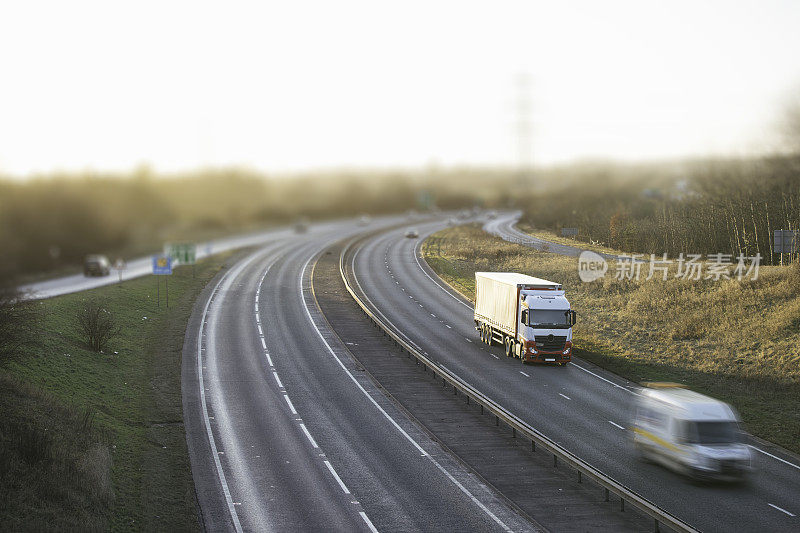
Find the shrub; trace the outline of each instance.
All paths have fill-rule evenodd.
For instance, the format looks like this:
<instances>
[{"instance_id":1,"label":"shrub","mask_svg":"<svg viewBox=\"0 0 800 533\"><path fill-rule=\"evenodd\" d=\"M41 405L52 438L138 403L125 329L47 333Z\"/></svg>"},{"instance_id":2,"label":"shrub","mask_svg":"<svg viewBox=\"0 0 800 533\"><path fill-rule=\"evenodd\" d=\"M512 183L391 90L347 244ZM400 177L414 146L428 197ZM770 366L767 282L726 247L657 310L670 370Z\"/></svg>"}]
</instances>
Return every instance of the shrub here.
<instances>
[{"instance_id":1,"label":"shrub","mask_svg":"<svg viewBox=\"0 0 800 533\"><path fill-rule=\"evenodd\" d=\"M119 335L121 328L117 323L115 316L101 303L94 300L88 300L78 312L75 321L75 326L76 332L89 349L96 352L102 352L107 348L108 344L115 336Z\"/></svg>"}]
</instances>

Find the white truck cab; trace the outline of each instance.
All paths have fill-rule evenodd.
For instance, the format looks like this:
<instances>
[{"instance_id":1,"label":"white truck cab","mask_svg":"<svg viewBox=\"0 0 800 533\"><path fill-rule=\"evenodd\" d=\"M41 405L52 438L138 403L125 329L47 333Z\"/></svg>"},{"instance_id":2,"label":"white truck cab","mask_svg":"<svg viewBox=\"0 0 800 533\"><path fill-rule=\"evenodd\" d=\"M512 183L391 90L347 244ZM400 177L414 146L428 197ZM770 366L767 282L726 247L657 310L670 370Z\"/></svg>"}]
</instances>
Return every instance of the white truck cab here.
<instances>
[{"instance_id":1,"label":"white truck cab","mask_svg":"<svg viewBox=\"0 0 800 533\"><path fill-rule=\"evenodd\" d=\"M576 312L572 310L560 283L550 281L518 273L498 272L476 272L476 299L474 319L476 328L482 340L490 345L497 343L504 345L506 356L519 358L526 363L531 362L565 364L572 359L572 328L576 320Z\"/></svg>"},{"instance_id":2,"label":"white truck cab","mask_svg":"<svg viewBox=\"0 0 800 533\"><path fill-rule=\"evenodd\" d=\"M514 346L516 350L527 352L514 354L524 359L536 359L530 356L540 355L539 359L545 362L560 362L564 356L571 355L572 337L572 327L574 323L574 314L564 293L560 288L546 290L536 289L520 291L519 337L521 342Z\"/></svg>"},{"instance_id":3,"label":"white truck cab","mask_svg":"<svg viewBox=\"0 0 800 533\"><path fill-rule=\"evenodd\" d=\"M633 427L634 445L642 459L655 461L667 467L696 479L741 480L751 469L751 451L742 441L742 433L739 427L739 418L731 406L723 402L687 389L682 385L671 383L648 383L638 396Z\"/></svg>"}]
</instances>

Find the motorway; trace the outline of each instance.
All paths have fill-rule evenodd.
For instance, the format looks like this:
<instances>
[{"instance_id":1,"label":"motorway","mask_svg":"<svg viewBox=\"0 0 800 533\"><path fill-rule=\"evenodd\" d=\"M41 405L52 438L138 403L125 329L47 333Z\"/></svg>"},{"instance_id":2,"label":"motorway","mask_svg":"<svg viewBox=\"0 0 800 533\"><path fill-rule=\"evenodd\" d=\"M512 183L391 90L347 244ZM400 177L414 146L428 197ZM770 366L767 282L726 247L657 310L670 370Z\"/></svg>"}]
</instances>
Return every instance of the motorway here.
<instances>
[{"instance_id":1,"label":"motorway","mask_svg":"<svg viewBox=\"0 0 800 533\"><path fill-rule=\"evenodd\" d=\"M42 299L90 289L117 283L121 280L131 279L152 274L152 256L147 256L134 259L127 262L121 276L119 271L112 268L110 275L99 277L87 277L82 274L77 274L28 284L18 287L29 299ZM199 260L212 255L242 248L261 245L278 240L290 238L294 233L290 227L281 227L273 230L234 236L206 242L197 243L196 259ZM353 220L342 222L329 222L310 226L309 231L310 235L329 233L333 229L352 228L357 226ZM397 220L392 218L379 219L380 223L384 223Z\"/></svg>"},{"instance_id":2,"label":"motorway","mask_svg":"<svg viewBox=\"0 0 800 533\"><path fill-rule=\"evenodd\" d=\"M755 473L746 485L694 485L661 467L636 461L626 428L637 386L580 360L564 367L524 366L517 359L507 359L500 347L490 348L480 342L474 327L472 306L447 289L419 258L419 245L425 236L444 227L440 222L420 226L420 240L405 239L402 230L388 231L364 242L354 256L352 266L361 289L398 332L441 366L451 371L584 460L701 531L800 531L800 467L795 459L777 450L754 448Z\"/></svg>"},{"instance_id":3,"label":"motorway","mask_svg":"<svg viewBox=\"0 0 800 533\"><path fill-rule=\"evenodd\" d=\"M397 408L351 358L345 345L331 332L316 305L309 283L314 257L333 241L365 229L341 224L293 238L276 239L238 261L209 286L196 305L187 333L183 366L184 415L195 484L206 530L248 531L372 531L376 530L429 531L529 531L535 528L509 508L504 499L482 483Z\"/></svg>"},{"instance_id":4,"label":"motorway","mask_svg":"<svg viewBox=\"0 0 800 533\"><path fill-rule=\"evenodd\" d=\"M183 363L184 416L195 485L206 530L328 530L349 531L400 530L407 531L438 530L523 531L536 529L507 506L505 499L473 475L392 402L352 358L345 344L333 333L315 303L308 279L316 257L333 242L368 231L375 233L359 245L352 266L362 291L396 330L428 356L584 460L696 528L705 531L800 531L800 461L776 447L753 441L755 473L746 485L696 485L656 465L637 463L625 429L636 386L579 359L565 367L526 366L481 343L473 326L471 305L448 289L419 257L419 245L426 236L447 226L442 222L416 223L420 239L404 239L405 224L402 218L384 218L364 228L349 220L312 226L307 234L295 235L288 228L220 241L199 249L198 257L243 246L256 247L219 274L197 301L187 332ZM78 276L28 286L42 298L115 282L115 275L85 280ZM502 214L488 229L516 240L512 215ZM126 278L149 273L149 257L129 266Z\"/></svg>"}]
</instances>

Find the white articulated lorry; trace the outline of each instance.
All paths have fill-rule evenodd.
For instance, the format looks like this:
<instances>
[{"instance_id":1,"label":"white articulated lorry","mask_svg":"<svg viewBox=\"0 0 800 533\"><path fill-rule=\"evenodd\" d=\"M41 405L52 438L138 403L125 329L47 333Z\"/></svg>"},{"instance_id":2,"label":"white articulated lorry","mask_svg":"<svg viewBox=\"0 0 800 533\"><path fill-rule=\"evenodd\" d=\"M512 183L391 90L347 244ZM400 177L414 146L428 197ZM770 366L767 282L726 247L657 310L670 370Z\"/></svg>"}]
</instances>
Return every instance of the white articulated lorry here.
<instances>
[{"instance_id":1,"label":"white articulated lorry","mask_svg":"<svg viewBox=\"0 0 800 533\"><path fill-rule=\"evenodd\" d=\"M480 333L481 340L490 345L496 343L504 345L507 356L520 358L524 362L556 363L562 365L571 360L572 352L572 328L576 320L576 314L566 298L561 284L517 273L493 272L476 272L476 300L474 318L476 328Z\"/></svg>"}]
</instances>

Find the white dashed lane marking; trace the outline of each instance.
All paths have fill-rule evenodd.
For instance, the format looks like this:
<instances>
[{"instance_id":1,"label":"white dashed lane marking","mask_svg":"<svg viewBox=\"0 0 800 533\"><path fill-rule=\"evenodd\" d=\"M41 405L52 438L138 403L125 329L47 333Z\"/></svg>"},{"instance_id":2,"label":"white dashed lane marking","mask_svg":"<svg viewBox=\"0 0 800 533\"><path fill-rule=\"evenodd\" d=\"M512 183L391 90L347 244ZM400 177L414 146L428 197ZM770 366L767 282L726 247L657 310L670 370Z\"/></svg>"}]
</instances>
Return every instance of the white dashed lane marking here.
<instances>
[{"instance_id":1,"label":"white dashed lane marking","mask_svg":"<svg viewBox=\"0 0 800 533\"><path fill-rule=\"evenodd\" d=\"M796 515L786 510L771 503L768 503L768 505L781 512L791 517L795 517Z\"/></svg>"},{"instance_id":2,"label":"white dashed lane marking","mask_svg":"<svg viewBox=\"0 0 800 533\"><path fill-rule=\"evenodd\" d=\"M290 399L288 395L284 394L284 398L290 409L293 415L297 415L298 414Z\"/></svg>"}]
</instances>

